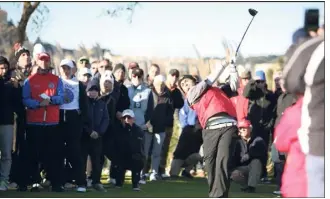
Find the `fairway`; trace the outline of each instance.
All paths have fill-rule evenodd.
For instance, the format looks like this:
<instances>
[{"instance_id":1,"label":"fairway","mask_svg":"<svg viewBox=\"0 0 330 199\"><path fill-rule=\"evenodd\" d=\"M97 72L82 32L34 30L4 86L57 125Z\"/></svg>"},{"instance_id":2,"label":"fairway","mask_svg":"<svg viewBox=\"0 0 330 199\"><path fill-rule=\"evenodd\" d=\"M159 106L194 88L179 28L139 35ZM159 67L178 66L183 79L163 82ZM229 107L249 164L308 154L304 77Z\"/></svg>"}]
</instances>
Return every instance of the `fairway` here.
<instances>
[{"instance_id":1,"label":"fairway","mask_svg":"<svg viewBox=\"0 0 330 199\"><path fill-rule=\"evenodd\" d=\"M128 197L137 198L149 198L153 197L160 198L200 198L207 197L208 188L206 180L206 179L198 178L191 180L182 179L176 180L162 180L155 182L149 182L145 185L141 185L141 192L133 192L129 178L127 182L122 189L113 188L111 185L104 185L108 191L107 193L103 193L97 192L90 188L87 193L77 193L73 190L62 193L55 193L44 190L38 193L24 192L17 192L16 190L12 190L5 192L0 192L0 197L23 198L21 197L32 198L41 198L62 197L67 198L71 197L84 198L102 197L107 198L124 198ZM242 193L240 190L240 186L232 182L231 186L230 195L228 196L235 198L240 197L244 198L251 197L267 198L272 197L276 197L272 193L275 189L275 184L265 185L262 184L258 185L256 193Z\"/></svg>"}]
</instances>

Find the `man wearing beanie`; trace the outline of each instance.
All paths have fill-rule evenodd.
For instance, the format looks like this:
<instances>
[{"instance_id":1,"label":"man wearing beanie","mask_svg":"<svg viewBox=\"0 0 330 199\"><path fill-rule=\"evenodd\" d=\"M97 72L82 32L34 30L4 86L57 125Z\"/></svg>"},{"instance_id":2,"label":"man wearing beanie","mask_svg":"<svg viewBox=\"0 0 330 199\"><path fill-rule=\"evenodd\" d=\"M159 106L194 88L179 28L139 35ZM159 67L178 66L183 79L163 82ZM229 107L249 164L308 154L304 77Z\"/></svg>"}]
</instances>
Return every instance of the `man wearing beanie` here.
<instances>
[{"instance_id":1,"label":"man wearing beanie","mask_svg":"<svg viewBox=\"0 0 330 199\"><path fill-rule=\"evenodd\" d=\"M63 185L63 164L64 160L62 155L61 155L64 145L61 134L58 133L58 129L60 114L59 106L63 104L64 100L63 91L63 83L59 77L50 73L50 69L49 65L50 61L50 56L46 53L39 53L37 59L38 72L34 75L27 78L23 86L23 102L26 107L27 134L26 134L29 151L29 163L31 166L31 172L33 184L31 191L39 191L40 175L39 163L42 162L47 169L52 185L52 191L59 192L64 191Z\"/></svg>"},{"instance_id":2,"label":"man wearing beanie","mask_svg":"<svg viewBox=\"0 0 330 199\"><path fill-rule=\"evenodd\" d=\"M265 71L259 70L256 71L254 79L250 80L245 87L243 91L243 96L249 100L247 119L251 122L253 128L252 131L253 136L258 136L262 138L265 142L267 149L271 142L269 137L272 135L276 117L276 109L277 101L276 97L272 92L267 89L266 78ZM263 165L262 182L269 183L267 176L267 169L266 169L268 157L268 151L266 151L262 160Z\"/></svg>"},{"instance_id":3,"label":"man wearing beanie","mask_svg":"<svg viewBox=\"0 0 330 199\"><path fill-rule=\"evenodd\" d=\"M95 190L102 192L106 192L106 191L100 181L101 179L102 165L101 167L102 144L102 137L106 131L108 127L109 123L109 117L108 113L107 106L104 101L98 99L100 90L98 85L91 82L87 87L87 94L89 98L88 100L89 104L89 119L92 125L92 132L89 132L89 127L88 129L84 128L82 137L82 141L83 161L84 171L86 171L87 160L88 154L91 159L92 168L93 170L91 175L92 181L92 185Z\"/></svg>"}]
</instances>

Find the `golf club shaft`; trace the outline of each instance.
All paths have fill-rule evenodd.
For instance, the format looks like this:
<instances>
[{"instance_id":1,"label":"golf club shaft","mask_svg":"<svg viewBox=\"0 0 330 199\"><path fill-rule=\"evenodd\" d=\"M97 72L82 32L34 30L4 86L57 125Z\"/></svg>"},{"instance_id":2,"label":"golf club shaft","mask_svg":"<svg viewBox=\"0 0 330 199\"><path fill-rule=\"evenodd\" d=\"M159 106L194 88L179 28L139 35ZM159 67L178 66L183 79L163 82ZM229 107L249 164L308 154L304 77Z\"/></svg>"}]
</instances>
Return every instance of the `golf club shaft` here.
<instances>
[{"instance_id":1,"label":"golf club shaft","mask_svg":"<svg viewBox=\"0 0 330 199\"><path fill-rule=\"evenodd\" d=\"M253 20L255 16L254 15L250 22L241 40L236 50L235 57L237 57L239 49L244 38Z\"/></svg>"}]
</instances>

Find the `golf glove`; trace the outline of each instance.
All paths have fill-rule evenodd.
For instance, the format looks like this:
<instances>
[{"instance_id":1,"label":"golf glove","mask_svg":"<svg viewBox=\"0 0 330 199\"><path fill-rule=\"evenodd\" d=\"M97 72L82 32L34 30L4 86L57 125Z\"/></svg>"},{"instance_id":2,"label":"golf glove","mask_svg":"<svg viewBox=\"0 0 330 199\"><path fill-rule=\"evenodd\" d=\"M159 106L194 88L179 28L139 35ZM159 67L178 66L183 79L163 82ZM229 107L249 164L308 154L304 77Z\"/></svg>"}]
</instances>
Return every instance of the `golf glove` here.
<instances>
[{"instance_id":1,"label":"golf glove","mask_svg":"<svg viewBox=\"0 0 330 199\"><path fill-rule=\"evenodd\" d=\"M96 131L93 131L90 135L90 136L92 139L96 139L100 136L99 135Z\"/></svg>"}]
</instances>

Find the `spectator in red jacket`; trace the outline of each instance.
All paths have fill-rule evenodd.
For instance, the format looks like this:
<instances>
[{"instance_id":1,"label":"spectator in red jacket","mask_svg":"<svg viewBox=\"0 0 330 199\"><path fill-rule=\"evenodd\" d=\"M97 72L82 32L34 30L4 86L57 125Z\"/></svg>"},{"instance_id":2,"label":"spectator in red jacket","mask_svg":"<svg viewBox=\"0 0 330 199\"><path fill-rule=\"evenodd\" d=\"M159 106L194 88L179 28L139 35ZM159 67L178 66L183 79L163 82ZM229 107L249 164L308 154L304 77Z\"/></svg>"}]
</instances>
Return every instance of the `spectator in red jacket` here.
<instances>
[{"instance_id":1,"label":"spectator in red jacket","mask_svg":"<svg viewBox=\"0 0 330 199\"><path fill-rule=\"evenodd\" d=\"M303 101L303 97L301 96L294 105L286 109L279 123L275 129L275 133L274 143L278 151L288 153L284 170L282 177L281 194L285 197L307 197L307 177L305 169L305 156L301 148L298 138L298 130L301 125L301 117Z\"/></svg>"}]
</instances>

